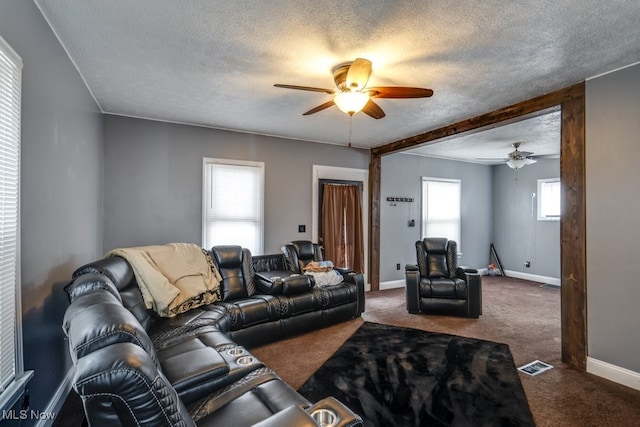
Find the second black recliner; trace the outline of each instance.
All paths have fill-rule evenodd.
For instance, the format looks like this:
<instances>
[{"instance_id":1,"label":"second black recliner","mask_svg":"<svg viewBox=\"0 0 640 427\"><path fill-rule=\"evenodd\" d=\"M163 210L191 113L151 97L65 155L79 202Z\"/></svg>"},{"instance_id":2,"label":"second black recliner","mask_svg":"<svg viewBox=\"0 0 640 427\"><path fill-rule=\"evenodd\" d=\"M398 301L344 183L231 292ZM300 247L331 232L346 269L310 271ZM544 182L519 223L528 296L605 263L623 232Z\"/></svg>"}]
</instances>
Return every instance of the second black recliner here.
<instances>
[{"instance_id":1,"label":"second black recliner","mask_svg":"<svg viewBox=\"0 0 640 427\"><path fill-rule=\"evenodd\" d=\"M416 243L417 264L408 264L405 268L406 290L406 306L409 313L423 313L461 316L477 318L482 314L482 301L481 278L477 270L458 266L457 242L443 238L426 238Z\"/></svg>"}]
</instances>

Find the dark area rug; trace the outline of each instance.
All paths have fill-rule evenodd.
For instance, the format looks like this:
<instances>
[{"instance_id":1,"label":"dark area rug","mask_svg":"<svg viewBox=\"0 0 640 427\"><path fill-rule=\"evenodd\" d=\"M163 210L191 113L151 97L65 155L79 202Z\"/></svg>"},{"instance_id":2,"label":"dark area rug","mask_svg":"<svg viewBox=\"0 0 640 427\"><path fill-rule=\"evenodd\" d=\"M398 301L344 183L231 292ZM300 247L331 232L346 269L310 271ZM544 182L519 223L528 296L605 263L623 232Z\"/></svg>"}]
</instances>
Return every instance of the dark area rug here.
<instances>
[{"instance_id":1,"label":"dark area rug","mask_svg":"<svg viewBox=\"0 0 640 427\"><path fill-rule=\"evenodd\" d=\"M298 391L313 402L328 396L334 396L364 418L366 426L535 426L509 347L504 344L451 335L365 322L330 359L325 362L301 387Z\"/></svg>"}]
</instances>

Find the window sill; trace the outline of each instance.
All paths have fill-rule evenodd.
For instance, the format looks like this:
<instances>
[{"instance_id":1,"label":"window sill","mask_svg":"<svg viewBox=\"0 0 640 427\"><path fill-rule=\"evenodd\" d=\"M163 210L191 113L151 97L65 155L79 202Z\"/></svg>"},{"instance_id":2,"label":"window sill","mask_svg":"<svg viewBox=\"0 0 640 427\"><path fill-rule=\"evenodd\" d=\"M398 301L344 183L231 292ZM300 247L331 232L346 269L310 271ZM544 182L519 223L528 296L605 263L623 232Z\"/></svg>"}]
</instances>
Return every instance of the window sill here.
<instances>
[{"instance_id":1,"label":"window sill","mask_svg":"<svg viewBox=\"0 0 640 427\"><path fill-rule=\"evenodd\" d=\"M547 221L545 222L554 221L560 221L560 217L558 216L555 216L551 217L538 217L537 220L540 221Z\"/></svg>"},{"instance_id":2,"label":"window sill","mask_svg":"<svg viewBox=\"0 0 640 427\"><path fill-rule=\"evenodd\" d=\"M32 371L26 371L14 380L0 395L0 408L3 412L12 408L18 400L24 393L27 384L33 376L34 372Z\"/></svg>"}]
</instances>

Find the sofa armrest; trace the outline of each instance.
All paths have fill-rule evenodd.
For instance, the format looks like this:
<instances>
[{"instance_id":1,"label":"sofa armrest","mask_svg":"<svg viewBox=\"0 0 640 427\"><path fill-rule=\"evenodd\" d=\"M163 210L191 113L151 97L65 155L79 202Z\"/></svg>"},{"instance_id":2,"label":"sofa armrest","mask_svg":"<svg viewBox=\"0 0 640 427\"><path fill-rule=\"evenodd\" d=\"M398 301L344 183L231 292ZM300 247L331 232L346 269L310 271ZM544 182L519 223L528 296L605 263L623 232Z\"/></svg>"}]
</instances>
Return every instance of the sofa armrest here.
<instances>
[{"instance_id":1,"label":"sofa armrest","mask_svg":"<svg viewBox=\"0 0 640 427\"><path fill-rule=\"evenodd\" d=\"M335 270L341 274L343 276L348 274L355 273L353 269L349 268L339 267L334 266L334 270Z\"/></svg>"},{"instance_id":2,"label":"sofa armrest","mask_svg":"<svg viewBox=\"0 0 640 427\"><path fill-rule=\"evenodd\" d=\"M465 274L466 280L468 288L468 300L469 308L468 312L470 317L478 318L482 313L482 284L481 275L476 272L474 273L470 272Z\"/></svg>"},{"instance_id":3,"label":"sofa armrest","mask_svg":"<svg viewBox=\"0 0 640 427\"><path fill-rule=\"evenodd\" d=\"M282 295L282 279L290 276L293 272L286 270L272 270L270 271L261 271L255 273L256 284L259 290L263 293L271 295Z\"/></svg>"},{"instance_id":4,"label":"sofa armrest","mask_svg":"<svg viewBox=\"0 0 640 427\"><path fill-rule=\"evenodd\" d=\"M230 371L230 366L220 354L214 349L210 347L203 347L184 352L160 361L162 370L166 377L174 388L185 405L188 405L193 402L214 390L217 382L227 376Z\"/></svg>"},{"instance_id":5,"label":"sofa armrest","mask_svg":"<svg viewBox=\"0 0 640 427\"><path fill-rule=\"evenodd\" d=\"M256 283L261 292L271 295L293 295L308 291L315 285L313 278L309 276L296 274L289 271L264 271L255 274Z\"/></svg>"},{"instance_id":6,"label":"sofa armrest","mask_svg":"<svg viewBox=\"0 0 640 427\"><path fill-rule=\"evenodd\" d=\"M357 296L357 312L356 316L360 316L365 310L365 285L364 278L363 274L356 273L352 271L343 275L343 281L346 283L354 284L356 288Z\"/></svg>"},{"instance_id":7,"label":"sofa armrest","mask_svg":"<svg viewBox=\"0 0 640 427\"><path fill-rule=\"evenodd\" d=\"M407 264L405 267L405 279L406 307L408 312L413 314L420 313L420 292L419 287L420 277L420 273L417 265L413 264Z\"/></svg>"},{"instance_id":8,"label":"sofa armrest","mask_svg":"<svg viewBox=\"0 0 640 427\"><path fill-rule=\"evenodd\" d=\"M466 274L469 273L478 273L478 270L474 268L463 266L459 266L456 271L456 273L457 277L466 280Z\"/></svg>"},{"instance_id":9,"label":"sofa armrest","mask_svg":"<svg viewBox=\"0 0 640 427\"><path fill-rule=\"evenodd\" d=\"M278 412L266 419L253 425L252 427L280 427L285 426L308 427L317 427L318 425L313 419L310 414L300 407L298 406L291 406Z\"/></svg>"}]
</instances>

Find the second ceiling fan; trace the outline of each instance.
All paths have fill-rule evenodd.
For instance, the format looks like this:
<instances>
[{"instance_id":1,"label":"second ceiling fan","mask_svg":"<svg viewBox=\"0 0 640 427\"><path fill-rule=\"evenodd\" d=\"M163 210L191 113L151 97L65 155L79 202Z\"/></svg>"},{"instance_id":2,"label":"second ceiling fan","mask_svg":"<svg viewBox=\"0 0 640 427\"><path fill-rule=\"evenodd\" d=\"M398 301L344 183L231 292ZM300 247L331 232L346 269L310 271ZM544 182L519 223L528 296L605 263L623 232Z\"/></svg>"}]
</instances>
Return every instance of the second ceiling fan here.
<instances>
[{"instance_id":1,"label":"second ceiling fan","mask_svg":"<svg viewBox=\"0 0 640 427\"><path fill-rule=\"evenodd\" d=\"M515 151L508 153L508 157L504 158L478 158L478 160L499 160L504 161L506 165L513 169L517 170L527 165L535 164L538 161L533 158L534 153L526 151L520 151L519 148L523 142L515 142L511 144Z\"/></svg>"},{"instance_id":2,"label":"second ceiling fan","mask_svg":"<svg viewBox=\"0 0 640 427\"><path fill-rule=\"evenodd\" d=\"M378 104L374 102L372 98L421 98L433 96L433 90L424 88L410 87L388 86L366 87L373 67L368 59L358 58L351 62L337 66L333 71L333 77L337 89L329 89L305 86L282 84L274 84L275 87L324 93L334 96L331 100L307 111L303 115L313 114L335 105L350 116L360 111L376 119L384 118L385 114Z\"/></svg>"}]
</instances>

